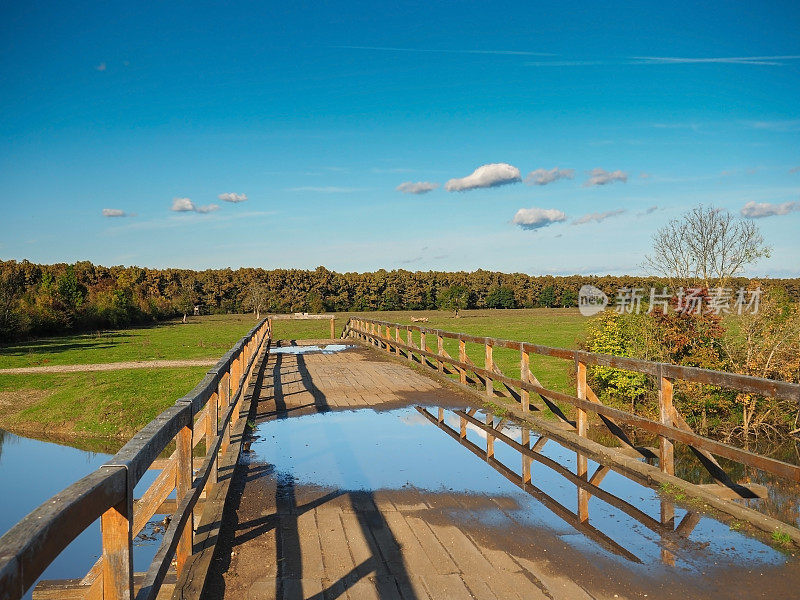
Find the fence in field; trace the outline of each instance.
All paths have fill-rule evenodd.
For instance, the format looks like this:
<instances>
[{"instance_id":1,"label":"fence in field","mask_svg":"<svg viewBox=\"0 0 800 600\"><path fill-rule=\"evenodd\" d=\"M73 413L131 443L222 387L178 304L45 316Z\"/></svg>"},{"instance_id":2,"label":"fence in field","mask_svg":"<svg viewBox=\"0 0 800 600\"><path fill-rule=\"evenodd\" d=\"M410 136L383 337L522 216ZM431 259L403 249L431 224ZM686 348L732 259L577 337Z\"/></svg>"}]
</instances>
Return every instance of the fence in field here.
<instances>
[{"instance_id":1,"label":"fence in field","mask_svg":"<svg viewBox=\"0 0 800 600\"><path fill-rule=\"evenodd\" d=\"M489 337L481 337L412 325L405 325L353 316L347 323L342 336L356 338L451 377L462 385L484 390L487 400L502 396L516 400L523 412L531 414L549 409L557 418L560 429L577 434L577 477L588 481L586 446L589 413L594 413L621 446L617 453L645 460L649 464L657 462L661 473L674 478L674 442L686 444L716 483L696 487L706 491L711 501L763 497L767 491L762 485L736 483L715 458L722 457L795 482L800 482L800 467L696 434L673 404L673 386L675 380L705 384L763 396L792 400L800 406L800 385L737 374L553 347ZM647 374L657 380L660 419L656 420L605 405L587 383L587 368L593 366L609 367ZM573 361L577 382L575 396L545 388L530 369L531 354ZM779 529L800 543L800 531L745 507L736 508L731 501L718 505L731 514L743 515L756 526L769 531ZM505 375L494 362L494 348L505 348L519 353L519 378ZM636 444L625 431L627 427L658 435L659 448L648 448ZM584 488L578 488L578 515L580 520L588 519L589 492ZM479 345L484 364L480 367L467 355L467 344ZM459 357L454 358L444 348L444 340L457 340ZM571 418L561 409L565 405L572 405L575 417ZM645 471L634 474L652 481L653 473ZM435 340L435 351L427 345Z\"/></svg>"},{"instance_id":2,"label":"fence in field","mask_svg":"<svg viewBox=\"0 0 800 600\"><path fill-rule=\"evenodd\" d=\"M34 590L34 598L89 598L150 600L167 595L185 572L192 553L202 498L207 498L219 483L220 467L229 455L237 455L245 422L240 417L245 396L245 386L257 365L257 358L271 343L270 320L264 319L223 356L194 389L154 419L121 448L107 463L54 496L32 512L0 538L0 598L14 600L22 597L49 565L78 535L99 518L101 522L102 555L83 579L78 581L44 582ZM132 555L133 540L153 516L167 511L172 514L163 539L147 572L134 575ZM133 498L133 489L148 469L160 469L160 473L140 498ZM197 470L194 449L204 439L206 452ZM158 458L174 440L175 450L167 460ZM230 478L233 465L227 464L225 477ZM175 502L167 500L173 490L177 490ZM170 573L174 558L176 574Z\"/></svg>"}]
</instances>

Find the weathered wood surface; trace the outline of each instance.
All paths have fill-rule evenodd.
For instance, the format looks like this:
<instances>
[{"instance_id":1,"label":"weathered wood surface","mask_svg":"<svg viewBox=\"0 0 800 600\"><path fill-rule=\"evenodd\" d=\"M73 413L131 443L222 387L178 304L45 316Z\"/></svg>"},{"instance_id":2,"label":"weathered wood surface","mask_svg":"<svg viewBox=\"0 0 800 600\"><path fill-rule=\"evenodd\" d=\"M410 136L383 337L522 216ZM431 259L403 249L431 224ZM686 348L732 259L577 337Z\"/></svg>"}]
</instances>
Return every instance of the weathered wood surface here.
<instances>
[{"instance_id":1,"label":"weathered wood surface","mask_svg":"<svg viewBox=\"0 0 800 600\"><path fill-rule=\"evenodd\" d=\"M540 565L524 564L457 526L446 515L452 510L501 510L507 500L446 494L422 495L417 491L347 492L297 487L264 475L263 466L251 461L239 467L232 495L239 494L228 510L203 598L342 598L543 599L590 598L588 594L566 576L549 574ZM334 410L416 404L429 404L465 407L464 396L398 363L385 361L361 348L336 354L276 355L268 367L251 417L263 421Z\"/></svg>"},{"instance_id":2,"label":"weathered wood surface","mask_svg":"<svg viewBox=\"0 0 800 600\"><path fill-rule=\"evenodd\" d=\"M604 570L610 565L574 553L562 564L558 555L567 545L516 519L519 510L508 497L477 496L410 489L357 492L297 484L272 475L269 464L251 458L236 468L208 580L202 585L203 599L216 600L223 598L314 598L493 599L518 598L581 599L643 596L626 590L629 584L638 585L638 577ZM250 417L261 422L326 411L392 407L396 403L428 405L431 422L442 423L442 411L433 407L451 406L464 416L464 423L487 432L487 447L477 447L454 429L450 435L484 461L542 502L569 525L628 561L637 562L638 557L530 483L530 467L527 481L494 459L494 445L502 442L520 451L524 458L555 470L590 497L597 497L629 515L670 544L690 533L700 518L692 512L675 529L598 486L610 469L604 466L583 478L539 453L548 439L543 437L526 449L503 432L503 423L489 423L448 386L407 367L407 359L361 347L338 354L276 355L266 370ZM642 472L640 460L621 456L613 468L634 473L637 479L657 488L661 481L650 478L651 472L662 475L656 467ZM595 459L615 455L614 451L572 434L579 443L572 448ZM499 530L514 533L494 537L480 527L481 519L490 519ZM613 582L609 592L594 589L599 578ZM552 426L552 439L559 439L564 430ZM197 598L187 593L180 598ZM678 584L669 593L680 591Z\"/></svg>"}]
</instances>

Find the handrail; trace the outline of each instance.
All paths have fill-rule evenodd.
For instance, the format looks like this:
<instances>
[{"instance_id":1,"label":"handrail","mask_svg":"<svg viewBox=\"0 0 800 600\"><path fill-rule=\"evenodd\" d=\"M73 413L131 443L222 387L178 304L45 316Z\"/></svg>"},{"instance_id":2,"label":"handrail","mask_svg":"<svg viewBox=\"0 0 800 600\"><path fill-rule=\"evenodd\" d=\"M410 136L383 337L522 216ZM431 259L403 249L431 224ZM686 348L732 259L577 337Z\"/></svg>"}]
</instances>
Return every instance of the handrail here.
<instances>
[{"instance_id":1,"label":"handrail","mask_svg":"<svg viewBox=\"0 0 800 600\"><path fill-rule=\"evenodd\" d=\"M800 400L800 384L770 380L710 370L538 345L524 342L477 336L352 316L346 326L342 337L354 336L397 354L404 353L406 357L445 374L458 375L460 384L471 382L485 389L488 398L494 398L498 392L494 389L495 380L504 386L506 395L521 403L523 412L545 409L531 400L531 395L537 395L560 420L565 428L576 431L582 438L587 435L586 415L590 412L597 414L610 432L633 451L648 460L657 456L647 449L634 446L617 421L658 435L660 439L659 466L662 472L674 475L673 441L688 444L715 481L742 497L756 497L747 486L732 482L711 453L763 470L795 482L800 482L800 466L757 454L699 435L693 431L672 405L673 380L678 379L719 386L786 399ZM587 368L590 364L631 370L655 376L659 385L659 403L661 418L657 421L626 411L603 405L587 383ZM573 395L544 388L528 367L532 353L575 361L578 393ZM503 347L520 352L520 378L509 377L498 368L493 359L493 347ZM481 368L468 358L465 347L467 342L481 344L485 349L485 365ZM453 358L444 350L443 339L459 340L459 358ZM555 402L571 404L576 410L577 420L568 419ZM425 336L436 336L437 346L435 351L428 348ZM412 332L419 332L419 346L414 342ZM406 331L406 342L402 341L400 330Z\"/></svg>"},{"instance_id":2,"label":"handrail","mask_svg":"<svg viewBox=\"0 0 800 600\"><path fill-rule=\"evenodd\" d=\"M133 598L132 540L134 520L151 517L160 504L150 502L146 508L134 503L133 488L173 439L177 438L177 449L171 460L177 460L174 479L165 483L157 479L151 489L161 486L156 495L162 500L177 486L178 490L178 516L167 531L183 539L184 547L178 546L178 569L191 553L192 526L187 528L186 504L189 514L207 483L216 484L217 452L227 448L229 433L243 399L245 386L264 343L271 339L270 321L264 318L228 351L194 388L155 418L136 434L105 464L51 498L34 510L0 538L0 600L16 600L22 597L49 565L83 530L100 517L103 540L103 555L87 576L87 586L102 586L101 598ZM200 476L193 481L192 437L206 438L207 454ZM157 553L169 564L175 551ZM148 589L157 593L162 577ZM218 408L226 409L223 421L218 420ZM193 432L199 424L204 426L197 436ZM143 518L142 509L149 512Z\"/></svg>"},{"instance_id":3,"label":"handrail","mask_svg":"<svg viewBox=\"0 0 800 600\"><path fill-rule=\"evenodd\" d=\"M776 398L796 401L800 405L800 384L707 369L612 355L602 354L491 337L484 337L412 325L407 325L372 319L362 319L354 316L350 321L359 320L391 328L399 327L403 329L472 343L483 344L536 354L571 360L578 359L588 365L610 367L633 371L656 376L660 376L727 388Z\"/></svg>"}]
</instances>

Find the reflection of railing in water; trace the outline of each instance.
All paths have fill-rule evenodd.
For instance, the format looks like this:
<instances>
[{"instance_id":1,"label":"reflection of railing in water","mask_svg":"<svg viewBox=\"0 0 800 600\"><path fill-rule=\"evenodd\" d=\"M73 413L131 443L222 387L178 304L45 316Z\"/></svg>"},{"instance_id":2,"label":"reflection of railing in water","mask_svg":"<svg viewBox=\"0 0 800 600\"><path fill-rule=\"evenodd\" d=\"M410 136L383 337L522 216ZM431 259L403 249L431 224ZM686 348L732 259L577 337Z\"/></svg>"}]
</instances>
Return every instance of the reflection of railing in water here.
<instances>
[{"instance_id":1,"label":"reflection of railing in water","mask_svg":"<svg viewBox=\"0 0 800 600\"><path fill-rule=\"evenodd\" d=\"M660 536L662 541L661 557L664 564L675 565L675 556L669 548L675 548L690 535L700 518L699 513L687 512L676 527L674 505L662 497L660 520L654 518L632 504L598 486L611 469L601 463L591 476L585 479L540 452L549 439L540 435L531 446L531 430L521 427L521 443L502 432L508 420L502 417L496 424L493 414L486 414L485 423L477 418L477 409L448 411L459 419L459 431L451 427L445 422L445 409L439 408L436 416L422 406L416 406L416 410L443 431L486 462L501 474L577 530L611 552L637 563L643 562L638 557L606 534L589 523L588 499L593 496L620 510ZM578 497L578 509L575 513L534 485L531 478L531 465L534 461L546 466L575 485ZM497 439L521 454L521 475L495 457L494 444ZM486 447L482 448L467 438L467 425L471 425L486 433Z\"/></svg>"},{"instance_id":2,"label":"reflection of railing in water","mask_svg":"<svg viewBox=\"0 0 800 600\"><path fill-rule=\"evenodd\" d=\"M470 335L352 316L345 327L343 337L353 337L436 371L443 376L454 376L455 382L473 391L484 392L487 399L503 397L516 402L523 413L544 429L564 431L562 443L577 450L593 445L587 444L588 414L595 413L622 448L605 448L616 457L605 459L632 476L672 485L733 517L744 520L767 533L779 532L800 545L800 529L731 501L735 499L766 497L767 490L765 486L733 481L714 455L799 483L800 467L696 434L673 405L673 381L680 380L800 402L800 385L791 383L711 370L539 345L531 343ZM653 377L658 385L660 418L656 420L604 405L587 383L587 370L592 365L638 372ZM530 370L530 354L568 360L575 365L577 384L576 394L572 395L545 388ZM675 477L674 445L677 441L687 446L716 483L707 485L697 485ZM506 376L494 360L494 348L503 348L520 353L520 378ZM659 436L659 448L653 450L637 445L622 426ZM466 349L468 343L478 345L485 357L481 367L469 358ZM577 476L588 478L586 459L579 451ZM458 341L458 359L454 358L445 349L444 340ZM536 418L547 409L560 420L555 425ZM575 408L575 419L568 417L557 403ZM644 459L651 465L631 464L625 457ZM433 337L437 339L435 352L429 348L426 340ZM578 502L583 505L588 501L588 495L582 492ZM657 458L658 467L651 466Z\"/></svg>"}]
</instances>

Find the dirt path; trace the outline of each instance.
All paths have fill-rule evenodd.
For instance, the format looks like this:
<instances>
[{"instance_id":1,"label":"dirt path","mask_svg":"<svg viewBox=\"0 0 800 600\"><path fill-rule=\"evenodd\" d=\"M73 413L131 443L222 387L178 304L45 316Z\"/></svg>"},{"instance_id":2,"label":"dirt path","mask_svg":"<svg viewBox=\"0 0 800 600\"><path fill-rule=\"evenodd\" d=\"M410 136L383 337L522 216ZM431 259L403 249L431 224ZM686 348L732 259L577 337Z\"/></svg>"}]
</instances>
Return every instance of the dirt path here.
<instances>
[{"instance_id":1,"label":"dirt path","mask_svg":"<svg viewBox=\"0 0 800 600\"><path fill-rule=\"evenodd\" d=\"M131 361L108 363L62 365L52 365L32 367L6 368L0 370L0 374L59 373L105 371L129 369L141 369L156 368L212 366L217 363L217 359L188 359L184 360L165 360Z\"/></svg>"}]
</instances>

